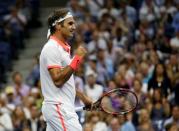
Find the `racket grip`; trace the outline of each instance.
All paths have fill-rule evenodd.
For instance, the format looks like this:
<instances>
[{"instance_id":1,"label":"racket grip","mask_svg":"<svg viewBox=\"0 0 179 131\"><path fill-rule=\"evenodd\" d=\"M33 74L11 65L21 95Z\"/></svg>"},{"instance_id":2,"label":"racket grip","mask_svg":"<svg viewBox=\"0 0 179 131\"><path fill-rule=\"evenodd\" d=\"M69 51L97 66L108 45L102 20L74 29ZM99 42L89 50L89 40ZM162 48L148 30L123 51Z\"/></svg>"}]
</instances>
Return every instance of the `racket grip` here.
<instances>
[{"instance_id":1,"label":"racket grip","mask_svg":"<svg viewBox=\"0 0 179 131\"><path fill-rule=\"evenodd\" d=\"M76 107L75 110L77 112L85 110L84 109L84 107L82 106L80 107Z\"/></svg>"}]
</instances>

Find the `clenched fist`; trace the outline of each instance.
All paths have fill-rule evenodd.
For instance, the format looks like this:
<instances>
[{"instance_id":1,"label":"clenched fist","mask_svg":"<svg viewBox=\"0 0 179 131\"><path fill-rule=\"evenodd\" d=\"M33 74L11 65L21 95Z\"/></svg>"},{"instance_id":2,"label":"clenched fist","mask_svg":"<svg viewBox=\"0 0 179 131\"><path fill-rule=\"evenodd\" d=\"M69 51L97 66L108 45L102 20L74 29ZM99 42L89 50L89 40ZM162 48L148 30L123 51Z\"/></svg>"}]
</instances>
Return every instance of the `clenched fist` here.
<instances>
[{"instance_id":1,"label":"clenched fist","mask_svg":"<svg viewBox=\"0 0 179 131\"><path fill-rule=\"evenodd\" d=\"M82 46L80 46L76 49L76 53L75 54L81 57L85 57L85 56L87 53L86 49Z\"/></svg>"}]
</instances>

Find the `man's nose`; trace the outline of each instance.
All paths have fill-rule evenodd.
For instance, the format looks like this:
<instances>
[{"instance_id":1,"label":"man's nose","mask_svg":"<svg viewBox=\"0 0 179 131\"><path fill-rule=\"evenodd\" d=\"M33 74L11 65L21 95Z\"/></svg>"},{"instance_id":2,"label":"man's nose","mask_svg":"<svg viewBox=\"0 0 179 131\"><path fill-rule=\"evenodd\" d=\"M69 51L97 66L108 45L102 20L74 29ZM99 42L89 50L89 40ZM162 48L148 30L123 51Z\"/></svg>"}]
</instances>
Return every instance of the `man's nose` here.
<instances>
[{"instance_id":1,"label":"man's nose","mask_svg":"<svg viewBox=\"0 0 179 131\"><path fill-rule=\"evenodd\" d=\"M76 29L76 25L74 23L72 26L73 31L74 30Z\"/></svg>"}]
</instances>

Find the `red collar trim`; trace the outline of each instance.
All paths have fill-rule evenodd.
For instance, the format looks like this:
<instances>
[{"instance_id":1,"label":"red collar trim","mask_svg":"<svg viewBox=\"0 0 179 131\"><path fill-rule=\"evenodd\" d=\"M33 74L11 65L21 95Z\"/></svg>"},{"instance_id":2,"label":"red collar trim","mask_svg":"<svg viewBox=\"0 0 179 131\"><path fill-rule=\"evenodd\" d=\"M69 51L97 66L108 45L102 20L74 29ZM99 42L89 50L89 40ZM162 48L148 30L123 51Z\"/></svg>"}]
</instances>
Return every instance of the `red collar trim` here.
<instances>
[{"instance_id":1,"label":"red collar trim","mask_svg":"<svg viewBox=\"0 0 179 131\"><path fill-rule=\"evenodd\" d=\"M54 36L50 36L50 39L54 40L61 46L62 46L63 49L69 53L70 53L70 50L71 48L68 43L65 42L65 43L61 41Z\"/></svg>"}]
</instances>

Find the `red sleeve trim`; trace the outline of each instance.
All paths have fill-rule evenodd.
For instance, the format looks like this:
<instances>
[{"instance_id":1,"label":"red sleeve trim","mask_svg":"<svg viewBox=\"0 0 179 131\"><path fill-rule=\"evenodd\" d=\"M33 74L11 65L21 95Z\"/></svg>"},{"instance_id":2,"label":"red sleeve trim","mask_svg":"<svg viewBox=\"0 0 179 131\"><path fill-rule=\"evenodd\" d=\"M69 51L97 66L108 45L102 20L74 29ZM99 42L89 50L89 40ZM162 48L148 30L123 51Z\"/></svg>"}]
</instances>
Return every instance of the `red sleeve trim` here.
<instances>
[{"instance_id":1,"label":"red sleeve trim","mask_svg":"<svg viewBox=\"0 0 179 131\"><path fill-rule=\"evenodd\" d=\"M47 67L48 69L55 68L64 68L62 66L56 65L51 65Z\"/></svg>"}]
</instances>

